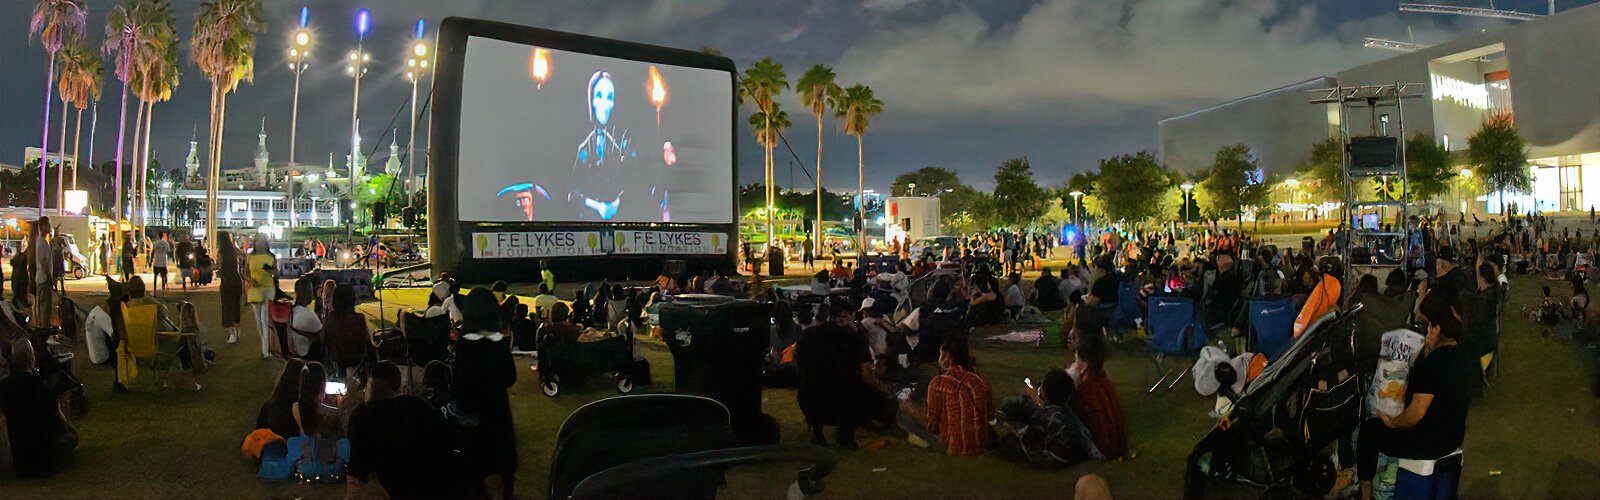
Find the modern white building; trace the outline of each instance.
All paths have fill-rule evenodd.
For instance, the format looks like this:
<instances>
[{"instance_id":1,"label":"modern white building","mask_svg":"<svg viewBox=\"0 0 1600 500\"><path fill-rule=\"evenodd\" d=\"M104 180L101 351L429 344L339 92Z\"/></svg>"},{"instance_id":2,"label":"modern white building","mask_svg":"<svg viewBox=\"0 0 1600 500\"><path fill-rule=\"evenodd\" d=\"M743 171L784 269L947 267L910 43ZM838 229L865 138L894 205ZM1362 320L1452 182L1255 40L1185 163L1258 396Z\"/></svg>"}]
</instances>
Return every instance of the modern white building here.
<instances>
[{"instance_id":1,"label":"modern white building","mask_svg":"<svg viewBox=\"0 0 1600 500\"><path fill-rule=\"evenodd\" d=\"M1541 212L1584 211L1600 206L1600 4L1590 4L1531 21L1517 23L1347 69L1329 68L1334 76L1320 76L1160 121L1159 126L1159 156L1167 166L1192 173L1209 165L1218 147L1241 143L1250 147L1265 171L1287 177L1309 156L1312 145L1338 133L1340 121L1337 105L1309 104L1309 89L1403 83L1426 83L1426 97L1406 100L1403 117L1406 134L1426 133L1452 151L1466 150L1468 139L1493 117L1508 116L1528 145L1534 181L1533 193L1507 196L1506 201ZM1379 135L1398 135L1399 117L1380 107L1375 117L1363 111L1348 115L1352 135L1367 135L1375 127ZM1500 198L1493 194L1478 197L1476 208L1498 213Z\"/></svg>"}]
</instances>

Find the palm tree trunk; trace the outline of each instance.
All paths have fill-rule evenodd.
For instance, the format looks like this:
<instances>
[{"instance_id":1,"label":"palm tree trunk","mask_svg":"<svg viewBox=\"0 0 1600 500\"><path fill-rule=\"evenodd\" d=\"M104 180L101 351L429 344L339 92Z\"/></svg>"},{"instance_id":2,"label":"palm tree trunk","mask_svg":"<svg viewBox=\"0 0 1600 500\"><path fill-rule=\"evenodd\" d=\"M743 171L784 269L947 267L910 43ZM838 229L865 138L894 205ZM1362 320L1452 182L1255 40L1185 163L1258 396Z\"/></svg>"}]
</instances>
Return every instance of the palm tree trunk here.
<instances>
[{"instance_id":1,"label":"palm tree trunk","mask_svg":"<svg viewBox=\"0 0 1600 500\"><path fill-rule=\"evenodd\" d=\"M66 146L65 141L66 137L68 104L63 96L61 100L62 107L61 114L61 132L58 141L58 156L60 160L57 167L57 209L56 213L58 217L64 214L64 196L63 192L66 155Z\"/></svg>"},{"instance_id":2,"label":"palm tree trunk","mask_svg":"<svg viewBox=\"0 0 1600 500\"><path fill-rule=\"evenodd\" d=\"M112 215L112 222L115 246L112 254L119 252L123 241L121 227L122 195L121 189L122 185L122 180L125 127L126 123L127 86L124 82L121 94L119 113L119 120L117 136L117 147L115 156L114 175L114 211Z\"/></svg>"},{"instance_id":3,"label":"palm tree trunk","mask_svg":"<svg viewBox=\"0 0 1600 500\"><path fill-rule=\"evenodd\" d=\"M764 170L766 193L764 210L766 229L766 244L769 249L774 244L773 237L774 233L773 228L774 192L773 186L774 180L772 162L772 150L770 137L771 133L771 112L764 112L764 125L762 141L765 149L765 157Z\"/></svg>"},{"instance_id":4,"label":"palm tree trunk","mask_svg":"<svg viewBox=\"0 0 1600 500\"><path fill-rule=\"evenodd\" d=\"M858 220L860 225L859 236L861 245L857 255L865 255L865 249L867 244L866 229L866 222L864 218L865 201L864 192L864 168L863 145L863 134L857 134L858 142L858 196L860 200L858 204Z\"/></svg>"},{"instance_id":5,"label":"palm tree trunk","mask_svg":"<svg viewBox=\"0 0 1600 500\"><path fill-rule=\"evenodd\" d=\"M218 83L214 81L212 91L212 106L211 131L207 186L207 228L206 237L207 247L217 252L217 192L219 188L220 172L219 164L221 155L220 150L225 97Z\"/></svg>"},{"instance_id":6,"label":"palm tree trunk","mask_svg":"<svg viewBox=\"0 0 1600 500\"><path fill-rule=\"evenodd\" d=\"M822 118L820 113L817 117L817 146L815 176L816 190L815 196L816 200L816 210L811 250L813 258L820 256L820 244L822 236L822 187L821 183L822 177Z\"/></svg>"},{"instance_id":7,"label":"palm tree trunk","mask_svg":"<svg viewBox=\"0 0 1600 500\"><path fill-rule=\"evenodd\" d=\"M77 173L81 166L80 148L81 132L81 121L83 112L83 108L79 108L74 119L75 123L74 131L73 150L72 190L77 190Z\"/></svg>"},{"instance_id":8,"label":"palm tree trunk","mask_svg":"<svg viewBox=\"0 0 1600 500\"><path fill-rule=\"evenodd\" d=\"M56 63L55 53L51 50L48 54L49 61L46 82L46 95L44 111L44 121L41 141L39 147L41 148L39 188L38 199L39 215L43 216L45 208L46 183L48 168L48 138L51 104L53 97L53 85Z\"/></svg>"},{"instance_id":9,"label":"palm tree trunk","mask_svg":"<svg viewBox=\"0 0 1600 500\"><path fill-rule=\"evenodd\" d=\"M138 229L137 220L134 216L134 204L138 174L138 170L143 164L141 140L145 117L145 108L142 98L136 105L136 123L132 138L133 156L133 162L128 172L129 176L126 193L125 213L118 215L129 220L134 229Z\"/></svg>"},{"instance_id":10,"label":"palm tree trunk","mask_svg":"<svg viewBox=\"0 0 1600 500\"><path fill-rule=\"evenodd\" d=\"M148 213L147 196L150 156L150 137L153 126L153 107L156 102L147 103L146 122L143 148L145 152L145 163L140 166L139 183L139 218L141 228L148 224Z\"/></svg>"},{"instance_id":11,"label":"palm tree trunk","mask_svg":"<svg viewBox=\"0 0 1600 500\"><path fill-rule=\"evenodd\" d=\"M93 105L91 113L91 135L88 147L90 162L93 162L93 155L96 137L98 117L98 101L96 100ZM73 190L78 189L78 169L76 166L82 166L76 163L73 173Z\"/></svg>"}]
</instances>

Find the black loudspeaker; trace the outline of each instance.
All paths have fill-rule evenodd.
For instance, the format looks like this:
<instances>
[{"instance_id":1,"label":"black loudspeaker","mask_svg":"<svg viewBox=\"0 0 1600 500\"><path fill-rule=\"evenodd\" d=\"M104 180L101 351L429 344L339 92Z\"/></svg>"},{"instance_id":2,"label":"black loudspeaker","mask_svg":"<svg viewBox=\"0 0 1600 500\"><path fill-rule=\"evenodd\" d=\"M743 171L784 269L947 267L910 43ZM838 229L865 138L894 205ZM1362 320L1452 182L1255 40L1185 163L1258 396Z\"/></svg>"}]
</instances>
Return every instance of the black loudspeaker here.
<instances>
[{"instance_id":1,"label":"black loudspeaker","mask_svg":"<svg viewBox=\"0 0 1600 500\"><path fill-rule=\"evenodd\" d=\"M1397 169L1398 157L1398 138L1382 136L1372 137L1353 137L1347 147L1350 154L1350 169L1352 173L1391 171Z\"/></svg>"},{"instance_id":2,"label":"black loudspeaker","mask_svg":"<svg viewBox=\"0 0 1600 500\"><path fill-rule=\"evenodd\" d=\"M416 222L416 213L414 207L408 206L403 208L401 214L402 224L408 227L414 226Z\"/></svg>"},{"instance_id":3,"label":"black loudspeaker","mask_svg":"<svg viewBox=\"0 0 1600 500\"><path fill-rule=\"evenodd\" d=\"M380 223L387 218L387 210L386 203L381 201L373 204L371 208L373 221L376 223Z\"/></svg>"}]
</instances>

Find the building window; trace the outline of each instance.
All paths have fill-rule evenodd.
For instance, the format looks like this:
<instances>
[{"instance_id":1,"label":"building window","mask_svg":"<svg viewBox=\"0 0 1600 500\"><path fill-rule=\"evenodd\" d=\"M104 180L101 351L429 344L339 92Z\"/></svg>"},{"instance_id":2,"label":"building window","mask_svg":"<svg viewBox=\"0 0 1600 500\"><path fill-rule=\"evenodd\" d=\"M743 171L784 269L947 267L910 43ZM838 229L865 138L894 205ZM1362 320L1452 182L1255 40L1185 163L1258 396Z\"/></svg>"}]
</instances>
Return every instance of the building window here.
<instances>
[{"instance_id":1,"label":"building window","mask_svg":"<svg viewBox=\"0 0 1600 500\"><path fill-rule=\"evenodd\" d=\"M1587 209L1582 206L1583 195L1582 186L1582 167L1577 165L1567 165L1559 167L1560 191L1560 209L1564 211L1583 211Z\"/></svg>"},{"instance_id":2,"label":"building window","mask_svg":"<svg viewBox=\"0 0 1600 500\"><path fill-rule=\"evenodd\" d=\"M272 210L280 212L288 210L288 202L285 200L274 200L271 202L272 206Z\"/></svg>"},{"instance_id":3,"label":"building window","mask_svg":"<svg viewBox=\"0 0 1600 500\"><path fill-rule=\"evenodd\" d=\"M1510 120L1513 115L1512 95L1510 86L1509 73L1506 69L1501 71L1484 74L1484 87L1486 91L1488 104L1488 115L1492 117L1503 116Z\"/></svg>"},{"instance_id":4,"label":"building window","mask_svg":"<svg viewBox=\"0 0 1600 500\"><path fill-rule=\"evenodd\" d=\"M250 210L253 212L265 212L267 209L267 201L263 200L252 200L250 203Z\"/></svg>"}]
</instances>

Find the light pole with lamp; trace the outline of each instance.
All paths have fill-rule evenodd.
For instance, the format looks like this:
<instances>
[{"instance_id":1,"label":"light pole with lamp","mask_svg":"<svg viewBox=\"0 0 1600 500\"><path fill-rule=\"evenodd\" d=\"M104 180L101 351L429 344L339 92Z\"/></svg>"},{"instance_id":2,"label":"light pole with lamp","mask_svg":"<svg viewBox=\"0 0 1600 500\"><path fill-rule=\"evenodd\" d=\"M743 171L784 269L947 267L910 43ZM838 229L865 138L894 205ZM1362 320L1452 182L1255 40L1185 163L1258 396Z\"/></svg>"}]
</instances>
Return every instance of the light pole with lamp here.
<instances>
[{"instance_id":1,"label":"light pole with lamp","mask_svg":"<svg viewBox=\"0 0 1600 500\"><path fill-rule=\"evenodd\" d=\"M359 178L356 168L359 158L359 131L358 126L360 86L360 81L367 71L367 65L370 61L370 53L364 52L362 44L364 37L370 26L370 12L364 9L358 12L356 18L356 26L358 34L358 47L348 55L347 74L353 77L354 82L351 131L351 152L348 168L350 174L348 181L348 192L351 196L352 212L347 219L354 220L354 202L355 192ZM347 223L347 239L352 235L351 225Z\"/></svg>"},{"instance_id":2,"label":"light pole with lamp","mask_svg":"<svg viewBox=\"0 0 1600 500\"><path fill-rule=\"evenodd\" d=\"M1189 207L1192 201L1191 192L1195 186L1193 183L1185 182L1180 185L1180 187L1184 193L1183 208L1185 225L1189 225L1190 221Z\"/></svg>"},{"instance_id":3,"label":"light pole with lamp","mask_svg":"<svg viewBox=\"0 0 1600 500\"><path fill-rule=\"evenodd\" d=\"M411 55L407 61L406 78L412 85L410 124L410 137L408 141L408 147L406 167L406 194L409 198L409 180L414 175L416 126L417 118L417 104L418 84L422 76L429 70L429 46L424 38L425 32L425 21L420 19L416 22L416 41L412 44Z\"/></svg>"},{"instance_id":4,"label":"light pole with lamp","mask_svg":"<svg viewBox=\"0 0 1600 500\"><path fill-rule=\"evenodd\" d=\"M289 155L289 164L294 166L297 137L298 105L301 75L308 65L305 60L309 55L309 50L312 40L311 32L308 28L308 7L302 7L299 20L299 28L291 35L291 47L289 51L290 61L288 65L295 76L291 116L291 133ZM292 224L293 213L291 209L291 228Z\"/></svg>"}]
</instances>

